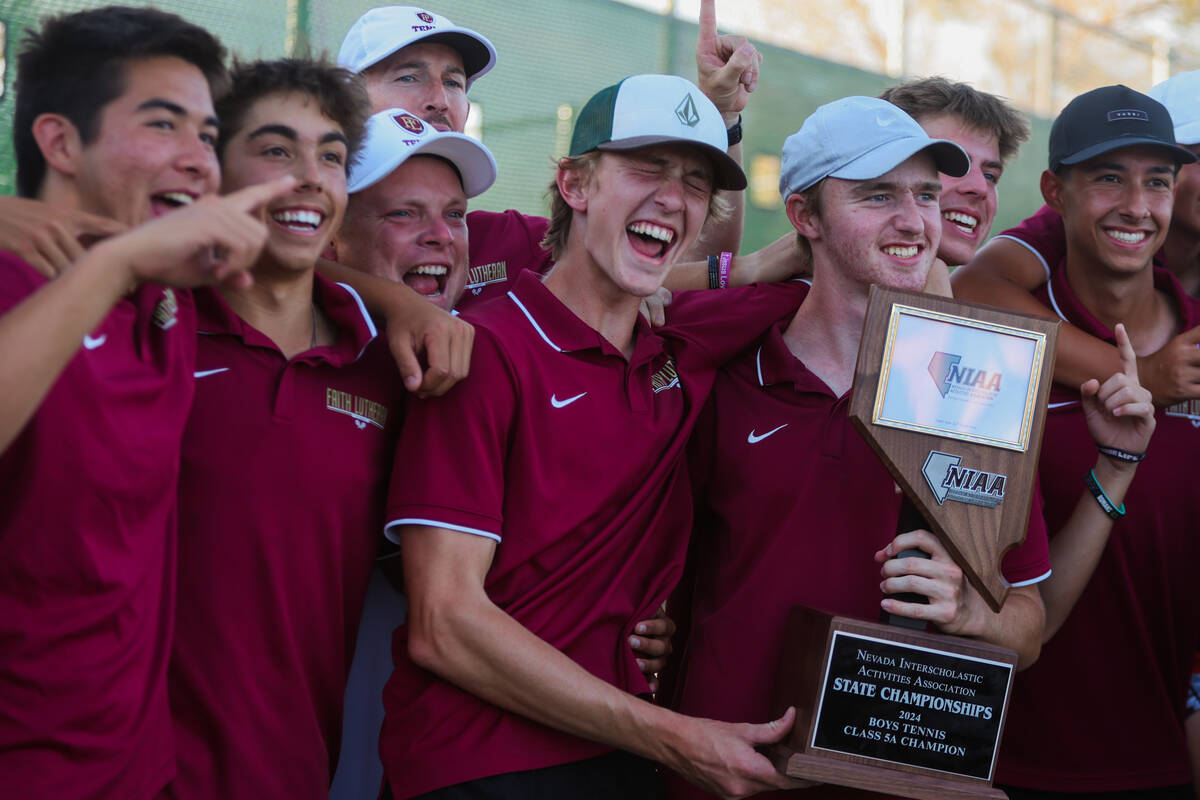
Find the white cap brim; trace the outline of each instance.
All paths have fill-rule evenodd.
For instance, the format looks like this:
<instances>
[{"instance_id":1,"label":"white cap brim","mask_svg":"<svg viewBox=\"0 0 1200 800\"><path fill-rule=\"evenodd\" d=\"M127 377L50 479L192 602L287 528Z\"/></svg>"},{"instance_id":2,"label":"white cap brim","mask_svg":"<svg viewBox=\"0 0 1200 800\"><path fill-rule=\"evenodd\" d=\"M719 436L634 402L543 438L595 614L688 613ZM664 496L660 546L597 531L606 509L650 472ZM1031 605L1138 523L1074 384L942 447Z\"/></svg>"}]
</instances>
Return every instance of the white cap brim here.
<instances>
[{"instance_id":1,"label":"white cap brim","mask_svg":"<svg viewBox=\"0 0 1200 800\"><path fill-rule=\"evenodd\" d=\"M384 179L409 158L416 155L438 156L452 163L460 174L465 195L469 198L483 193L494 184L497 174L497 165L491 152L481 143L464 134L437 131L426 123L424 130L416 133L402 133L392 125L391 120L398 116L412 116L403 109L394 108L373 115L368 125L368 137L357 163L352 167L348 189L351 194L361 191Z\"/></svg>"},{"instance_id":2,"label":"white cap brim","mask_svg":"<svg viewBox=\"0 0 1200 800\"><path fill-rule=\"evenodd\" d=\"M456 27L434 31L411 39L390 43L365 56L353 65L341 65L355 73L361 72L385 59L405 47L422 42L432 42L445 44L455 50L462 56L466 78L466 89L470 88L474 81L491 70L496 62L496 51L490 42L479 34L469 29Z\"/></svg>"},{"instance_id":3,"label":"white cap brim","mask_svg":"<svg viewBox=\"0 0 1200 800\"><path fill-rule=\"evenodd\" d=\"M369 10L356 20L344 38L338 53L338 65L352 72L359 73L382 61L405 47L422 42L438 42L450 47L461 55L468 89L475 80L492 69L496 62L496 50L489 40L474 30L455 25L445 17L414 6L381 6Z\"/></svg>"}]
</instances>

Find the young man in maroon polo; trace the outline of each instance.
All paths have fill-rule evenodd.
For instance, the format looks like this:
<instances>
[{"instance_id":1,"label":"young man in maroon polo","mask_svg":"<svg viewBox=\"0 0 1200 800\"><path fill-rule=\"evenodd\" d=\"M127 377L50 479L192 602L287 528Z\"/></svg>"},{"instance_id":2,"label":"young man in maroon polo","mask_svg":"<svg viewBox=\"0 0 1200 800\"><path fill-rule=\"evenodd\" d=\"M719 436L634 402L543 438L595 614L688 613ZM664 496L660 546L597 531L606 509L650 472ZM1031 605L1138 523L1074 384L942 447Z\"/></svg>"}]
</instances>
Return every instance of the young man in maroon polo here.
<instances>
[{"instance_id":1,"label":"young man in maroon polo","mask_svg":"<svg viewBox=\"0 0 1200 800\"><path fill-rule=\"evenodd\" d=\"M338 261L389 280L402 281L443 309L450 310L462 294L467 274L467 198L483 192L482 183L465 186L438 154L487 153L462 134L438 131L402 109L391 109L374 115L373 133L352 173L346 217L333 239ZM381 568L395 564L394 582L399 586L399 561L392 552L370 581L346 699L343 748L332 796L352 798L377 789L383 772L378 755L378 734L383 718L382 689L392 668L391 632L406 619L406 602L400 591L389 583ZM641 621L630 643L653 687L668 645L673 623L661 618ZM490 161L486 172L489 183L496 170Z\"/></svg>"},{"instance_id":2,"label":"young man in maroon polo","mask_svg":"<svg viewBox=\"0 0 1200 800\"><path fill-rule=\"evenodd\" d=\"M769 714L788 610L797 603L872 620L884 611L930 621L946 632L973 636L1016 649L1025 663L1036 658L1043 614L1034 583L1049 572L1044 530L1036 525L1024 546L1006 560L1006 577L1016 585L1000 614L992 614L935 537L923 529L895 535L901 500L890 474L850 424L846 413L870 284L921 290L942 239L938 172L959 177L969 168L965 152L951 141L933 139L897 106L876 98L848 97L820 107L784 145L781 189L789 218L812 255L813 283L795 317L776 324L764 339L722 370L694 439L691 461L697 496L703 499L694 545L689 634L675 702L682 713L729 720ZM929 605L902 603L883 595L914 591L929 598ZM708 796L680 782L671 786L674 797ZM931 559L889 558L907 548L923 549Z\"/></svg>"},{"instance_id":3,"label":"young man in maroon polo","mask_svg":"<svg viewBox=\"0 0 1200 800\"><path fill-rule=\"evenodd\" d=\"M295 189L266 206L269 240L253 270L253 287L197 293L199 343L196 396L185 432L180 483L180 562L176 634L170 670L170 689L180 772L167 794L181 798L327 798L339 746L343 695L370 569L377 551L386 485L402 410L399 374L356 292L315 274L315 263L342 220L347 198L347 175L365 137L369 104L357 80L341 69L301 59L248 64L234 70L230 95L220 102L222 186L225 191L283 175L295 176ZM475 141L458 136L427 180L462 187L459 172L472 195L488 188L495 174L490 155ZM374 125L398 125L389 117Z\"/></svg>"},{"instance_id":4,"label":"young man in maroon polo","mask_svg":"<svg viewBox=\"0 0 1200 800\"><path fill-rule=\"evenodd\" d=\"M1195 590L1195 566L1200 560L1200 543L1194 533L1200 500L1188 481L1200 432L1192 421L1159 408L1127 442L1094 454L1086 429L1091 413L1076 388L1059 383L1051 394L1039 472L1050 530L1081 505L1102 522L1050 540L1055 575L1044 587L1048 636L1038 663L1016 678L997 776L1014 798L1101 794L1105 797L1192 797L1193 793L1182 719L1194 652L1200 637L1200 597ZM1184 330L1200 323L1200 303L1186 294L1170 272L1152 262L1169 231L1178 166L1196 161L1193 152L1175 144L1172 120L1161 103L1123 86L1109 86L1081 95L1066 106L1051 129L1049 169L1042 175L1042 195L1063 220L1068 244L1039 297L1065 320L1107 343L1120 342L1119 322L1129 331L1124 362L1135 371L1134 354L1152 353Z\"/></svg>"},{"instance_id":5,"label":"young man in maroon polo","mask_svg":"<svg viewBox=\"0 0 1200 800\"><path fill-rule=\"evenodd\" d=\"M524 271L510 293L471 314L478 331L471 376L439 401L413 403L399 446L388 506L389 535L401 543L410 605L409 622L395 634L396 669L386 689L381 752L392 796L486 796L655 797L661 790L651 759L660 760L731 796L787 785L753 746L782 737L792 716L763 725L717 723L678 716L638 698L649 687L626 643L635 623L652 615L680 576L692 505L681 452L717 364L747 339L747 324L720 314L720 303L697 311L693 326L655 333L638 315L639 300L657 289L670 265L698 234L717 188L744 188L744 174L727 156L724 127L718 112L690 82L673 76L634 76L595 95L578 116L570 156L558 165L549 237L557 264L544 281ZM795 301L745 293L739 310L770 319Z\"/></svg>"},{"instance_id":6,"label":"young man in maroon polo","mask_svg":"<svg viewBox=\"0 0 1200 800\"><path fill-rule=\"evenodd\" d=\"M410 287L445 310L451 310L463 290L467 272L467 198L483 192L496 176L490 152L462 134L439 131L403 109L391 109L372 115L365 147L351 171L346 215L332 242L337 260L391 281L411 280ZM345 700L342 747L330 797L351 799L377 793L383 776L377 740L383 719L382 690L392 669L391 634L405 620L407 605L401 590L388 581L390 575L400 585L398 551L388 547L369 580ZM447 157L461 161L471 156L484 161L473 170L452 166Z\"/></svg>"},{"instance_id":7,"label":"young man in maroon polo","mask_svg":"<svg viewBox=\"0 0 1200 800\"><path fill-rule=\"evenodd\" d=\"M1000 614L991 612L935 537L922 529L896 534L901 498L887 469L849 422L847 409L870 284L921 290L941 239L938 172L955 176L967 170L966 154L951 141L931 139L915 121L891 104L875 98L850 97L820 107L784 145L781 190L790 220L812 253L813 283L795 317L780 323L722 371L693 440L691 464L697 496L703 499L694 544L690 626L675 705L684 713L729 720L770 714L788 610L798 604L872 620L882 611L932 622L942 632L972 637L1017 650L1022 668L1038 658L1044 609L1036 585L1050 573L1045 530L1035 505L1025 543L1004 559L1003 574L1014 586ZM928 606L883 597L904 591L926 596ZM797 797L841 796L849 790L815 787ZM909 547L926 551L931 559L891 558ZM681 783L672 786L675 797L694 797L702 793Z\"/></svg>"},{"instance_id":8,"label":"young man in maroon polo","mask_svg":"<svg viewBox=\"0 0 1200 800\"><path fill-rule=\"evenodd\" d=\"M29 264L9 253L0 255L0 477L0 782L6 795L24 798L152 798L175 773L165 682L174 596L176 495L180 439L191 396L195 355L195 314L189 292L176 287L208 283L242 269L255 259L267 231L249 212L290 184L254 188L221 200L210 197L218 181L211 88L224 83L223 49L211 35L173 15L150 10L111 7L51 19L28 38L20 56L15 127L20 190L55 209L73 209L109 219L130 230L79 253L67 275L48 283Z\"/></svg>"},{"instance_id":9,"label":"young man in maroon polo","mask_svg":"<svg viewBox=\"0 0 1200 800\"><path fill-rule=\"evenodd\" d=\"M495 66L496 50L487 38L440 15L412 6L381 6L364 13L352 26L341 44L338 61L345 68L361 75L376 113L392 107L405 108L439 131L463 132L470 109L467 93L472 84ZM466 217L468 235L456 240L454 246L476 242L465 275L444 264L401 266L405 259L387 243L382 229L364 226L354 206L363 207L368 215L388 204L386 187L377 185L351 204L351 219L339 246L338 261L379 277L404 283L442 308L463 311L476 302L503 295L522 269L544 274L553 263L550 250L542 246L549 220L509 210L501 213L473 210ZM717 35L714 0L703 0L700 17L701 35L697 47L698 72L705 95L721 102L723 120L737 128L736 137L740 139L740 113L755 87L761 55L743 36ZM729 238L731 229L740 240L740 192L724 194L730 212L714 222L721 230L716 239ZM652 672L664 645L648 637L637 644L648 672ZM646 619L643 632L654 638L670 631L670 622ZM730 155L740 162L740 145L730 145ZM708 267L698 262L692 270L703 274ZM745 284L752 279L743 275L737 281ZM389 181L402 185L395 176Z\"/></svg>"},{"instance_id":10,"label":"young man in maroon polo","mask_svg":"<svg viewBox=\"0 0 1200 800\"><path fill-rule=\"evenodd\" d=\"M478 32L456 25L445 17L414 6L385 6L371 9L355 22L343 41L337 60L343 67L362 74L375 111L402 106L440 130L463 131L471 108L466 94L473 83L493 68L497 57L493 45ZM506 293L522 269L544 274L553 265L550 252L541 246L549 221L512 210L497 213L477 210L467 215L472 249L466 287L458 306L463 311L480 301ZM729 155L741 163L741 114L757 84L761 55L745 37L717 34L715 0L702 0L697 55L698 82L703 93L718 106L728 129ZM742 231L742 194L730 192L725 197L730 209L694 246L691 258L700 258L707 252L738 249ZM708 268L703 260L676 269L701 281L707 280ZM736 283L744 284L756 279L747 269L735 271Z\"/></svg>"},{"instance_id":11,"label":"young man in maroon polo","mask_svg":"<svg viewBox=\"0 0 1200 800\"><path fill-rule=\"evenodd\" d=\"M1045 205L1032 216L995 237L965 268L954 273L955 294L965 298L1008 305L1030 313L1051 313L1031 295L1047 282L1054 267L1061 261L1067 244L1061 216ZM1200 348L1200 328L1182 331L1158 351L1139 357L1139 374L1159 405L1174 406L1171 413L1200 420ZM1189 295L1200 296L1200 164L1182 165L1177 177L1171 225L1157 258L1163 266L1171 270ZM1147 95L1164 104L1174 121L1176 142L1200 155L1200 70L1180 73L1153 87ZM1056 373L1068 385L1091 373L1115 368L1119 361L1116 348L1065 323L1059 337Z\"/></svg>"}]
</instances>

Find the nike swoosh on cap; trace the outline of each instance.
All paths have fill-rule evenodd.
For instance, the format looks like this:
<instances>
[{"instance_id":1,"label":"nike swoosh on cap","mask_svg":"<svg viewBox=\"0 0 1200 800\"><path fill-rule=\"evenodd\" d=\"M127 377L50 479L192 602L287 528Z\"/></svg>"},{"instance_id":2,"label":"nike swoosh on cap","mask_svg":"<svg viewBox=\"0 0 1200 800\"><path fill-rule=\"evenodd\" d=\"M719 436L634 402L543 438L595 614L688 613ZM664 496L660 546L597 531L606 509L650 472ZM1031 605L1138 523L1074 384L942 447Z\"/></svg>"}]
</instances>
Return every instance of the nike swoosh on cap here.
<instances>
[{"instance_id":1,"label":"nike swoosh on cap","mask_svg":"<svg viewBox=\"0 0 1200 800\"><path fill-rule=\"evenodd\" d=\"M562 408L571 404L583 397L588 393L584 392L572 397L559 401L553 393L550 400L551 404L554 408Z\"/></svg>"},{"instance_id":2,"label":"nike swoosh on cap","mask_svg":"<svg viewBox=\"0 0 1200 800\"><path fill-rule=\"evenodd\" d=\"M787 422L767 432L760 435L756 434L753 428L747 438L747 442L751 444L755 444L771 436L782 429L788 427Z\"/></svg>"},{"instance_id":3,"label":"nike swoosh on cap","mask_svg":"<svg viewBox=\"0 0 1200 800\"><path fill-rule=\"evenodd\" d=\"M94 350L103 345L107 339L107 334L92 338L89 334L83 337L83 346L89 350Z\"/></svg>"},{"instance_id":4,"label":"nike swoosh on cap","mask_svg":"<svg viewBox=\"0 0 1200 800\"><path fill-rule=\"evenodd\" d=\"M194 378L200 378L224 372L230 369L226 367L224 368L218 368L209 370L197 371L194 372Z\"/></svg>"}]
</instances>

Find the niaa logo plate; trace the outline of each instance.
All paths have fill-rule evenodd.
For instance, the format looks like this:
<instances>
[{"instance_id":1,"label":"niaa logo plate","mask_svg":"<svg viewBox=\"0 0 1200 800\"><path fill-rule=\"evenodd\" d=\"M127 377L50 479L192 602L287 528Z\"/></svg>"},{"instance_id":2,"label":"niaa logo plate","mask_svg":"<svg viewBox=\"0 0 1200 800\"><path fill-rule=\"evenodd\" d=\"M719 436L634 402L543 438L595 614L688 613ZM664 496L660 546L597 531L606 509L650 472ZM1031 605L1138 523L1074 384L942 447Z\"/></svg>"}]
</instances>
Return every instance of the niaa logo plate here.
<instances>
[{"instance_id":1,"label":"niaa logo plate","mask_svg":"<svg viewBox=\"0 0 1200 800\"><path fill-rule=\"evenodd\" d=\"M944 504L946 500L950 500L992 508L1003 502L1007 478L1005 475L964 467L960 456L931 450L921 471L940 506Z\"/></svg>"}]
</instances>

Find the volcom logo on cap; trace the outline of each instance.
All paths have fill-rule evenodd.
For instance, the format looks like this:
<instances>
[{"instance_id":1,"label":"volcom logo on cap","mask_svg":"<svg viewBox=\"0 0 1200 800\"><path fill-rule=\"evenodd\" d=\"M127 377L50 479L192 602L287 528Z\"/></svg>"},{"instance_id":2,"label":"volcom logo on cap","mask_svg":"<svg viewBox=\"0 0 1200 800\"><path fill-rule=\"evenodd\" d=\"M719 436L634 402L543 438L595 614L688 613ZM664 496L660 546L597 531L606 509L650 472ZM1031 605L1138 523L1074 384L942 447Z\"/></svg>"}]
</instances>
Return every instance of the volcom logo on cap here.
<instances>
[{"instance_id":1,"label":"volcom logo on cap","mask_svg":"<svg viewBox=\"0 0 1200 800\"><path fill-rule=\"evenodd\" d=\"M1107 122L1114 122L1124 120L1137 120L1149 122L1148 114L1145 111L1137 109L1120 109L1107 112Z\"/></svg>"},{"instance_id":2,"label":"volcom logo on cap","mask_svg":"<svg viewBox=\"0 0 1200 800\"><path fill-rule=\"evenodd\" d=\"M428 24L434 23L434 17L426 12L418 12L417 17L422 21Z\"/></svg>"},{"instance_id":3,"label":"volcom logo on cap","mask_svg":"<svg viewBox=\"0 0 1200 800\"><path fill-rule=\"evenodd\" d=\"M678 119L685 125L689 127L695 127L700 121L700 117L694 101L691 94L689 92L675 109L675 113Z\"/></svg>"},{"instance_id":4,"label":"volcom logo on cap","mask_svg":"<svg viewBox=\"0 0 1200 800\"><path fill-rule=\"evenodd\" d=\"M409 114L400 114L393 117L394 121L403 128L414 133L420 133L424 127L424 123L416 117Z\"/></svg>"}]
</instances>

